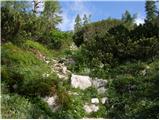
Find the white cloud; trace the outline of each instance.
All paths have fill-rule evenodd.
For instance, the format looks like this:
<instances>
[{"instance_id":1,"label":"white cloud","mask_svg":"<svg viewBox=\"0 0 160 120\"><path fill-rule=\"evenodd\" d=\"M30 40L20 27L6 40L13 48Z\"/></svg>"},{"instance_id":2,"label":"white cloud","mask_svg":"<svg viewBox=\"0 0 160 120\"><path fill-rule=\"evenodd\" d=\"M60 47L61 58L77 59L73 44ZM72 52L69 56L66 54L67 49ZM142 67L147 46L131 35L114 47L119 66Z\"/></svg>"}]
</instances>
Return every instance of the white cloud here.
<instances>
[{"instance_id":1,"label":"white cloud","mask_svg":"<svg viewBox=\"0 0 160 120\"><path fill-rule=\"evenodd\" d=\"M142 18L137 18L135 21L135 22L137 25L144 24L144 19Z\"/></svg>"},{"instance_id":2,"label":"white cloud","mask_svg":"<svg viewBox=\"0 0 160 120\"><path fill-rule=\"evenodd\" d=\"M71 6L71 10L75 12L77 16L78 13L81 17L83 17L84 14L88 15L91 14L91 13L88 8L84 5L85 1L79 0L75 1Z\"/></svg>"},{"instance_id":3,"label":"white cloud","mask_svg":"<svg viewBox=\"0 0 160 120\"><path fill-rule=\"evenodd\" d=\"M66 10L63 9L62 17L63 19L62 23L58 25L58 28L62 30L63 31L72 30L74 29L75 19L78 13L82 19L85 13L87 15L91 14L90 10L85 6L84 1L80 0L76 0L78 1L74 1L69 4L67 4L68 6ZM75 14L71 16L70 13L71 11L72 12Z\"/></svg>"},{"instance_id":4,"label":"white cloud","mask_svg":"<svg viewBox=\"0 0 160 120\"><path fill-rule=\"evenodd\" d=\"M139 14L138 13L136 20L135 18L135 22L137 25L144 24L144 19L146 18L143 17Z\"/></svg>"},{"instance_id":5,"label":"white cloud","mask_svg":"<svg viewBox=\"0 0 160 120\"><path fill-rule=\"evenodd\" d=\"M69 17L68 14L70 13L66 12L63 12L61 15L63 20L62 23L61 23L57 26L60 30L64 31L73 30L74 26L74 18Z\"/></svg>"}]
</instances>

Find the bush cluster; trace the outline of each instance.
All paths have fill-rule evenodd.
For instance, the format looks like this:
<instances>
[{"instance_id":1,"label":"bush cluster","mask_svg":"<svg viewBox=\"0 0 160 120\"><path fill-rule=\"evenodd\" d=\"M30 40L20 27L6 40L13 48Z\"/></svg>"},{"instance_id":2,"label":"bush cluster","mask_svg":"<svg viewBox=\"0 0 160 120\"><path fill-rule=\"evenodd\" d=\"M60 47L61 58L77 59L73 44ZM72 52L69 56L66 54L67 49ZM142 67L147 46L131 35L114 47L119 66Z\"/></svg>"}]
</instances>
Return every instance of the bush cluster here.
<instances>
[{"instance_id":1,"label":"bush cluster","mask_svg":"<svg viewBox=\"0 0 160 120\"><path fill-rule=\"evenodd\" d=\"M78 46L82 46L85 56L86 54L88 60L92 65L90 66L95 66L95 65L99 66L101 64L108 64L112 66L112 67L125 62L127 61L140 60L145 60L152 59L158 56L158 46L159 42L158 37L158 26L152 23L148 22L143 25L133 27L135 28L131 30L130 30L122 24L115 24L107 29L103 30L97 31L98 28L91 24L89 28L86 28L89 26L82 28L81 32L82 31L87 31L87 32L82 32L79 36L80 31L74 35L77 38L73 40L77 45ZM86 33L90 32L90 35ZM114 19L112 22L114 23ZM91 28L93 29L88 29Z\"/></svg>"},{"instance_id":2,"label":"bush cluster","mask_svg":"<svg viewBox=\"0 0 160 120\"><path fill-rule=\"evenodd\" d=\"M109 99L109 103L107 107L107 118L154 118L158 118L158 113L159 105L158 100L159 102L158 89L159 89L158 82L159 84L158 76L159 78L158 69L158 61L156 61L148 65L145 63L140 64L135 63L131 65L125 65L125 69L124 66L117 67L115 70L117 71L115 75L115 71L112 71L114 75L116 77L113 77L111 81L109 83L108 95Z\"/></svg>"}]
</instances>

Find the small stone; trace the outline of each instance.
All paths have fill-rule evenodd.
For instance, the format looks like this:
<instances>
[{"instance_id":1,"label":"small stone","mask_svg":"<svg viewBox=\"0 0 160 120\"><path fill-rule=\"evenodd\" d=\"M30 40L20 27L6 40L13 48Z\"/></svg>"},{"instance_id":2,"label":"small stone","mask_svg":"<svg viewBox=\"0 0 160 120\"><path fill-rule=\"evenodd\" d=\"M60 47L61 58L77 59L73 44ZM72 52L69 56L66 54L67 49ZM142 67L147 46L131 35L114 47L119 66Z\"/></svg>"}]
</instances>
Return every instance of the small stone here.
<instances>
[{"instance_id":1,"label":"small stone","mask_svg":"<svg viewBox=\"0 0 160 120\"><path fill-rule=\"evenodd\" d=\"M107 97L103 97L101 100L101 103L104 104L105 104L108 99Z\"/></svg>"},{"instance_id":2,"label":"small stone","mask_svg":"<svg viewBox=\"0 0 160 120\"><path fill-rule=\"evenodd\" d=\"M51 62L49 61L45 61L47 64Z\"/></svg>"},{"instance_id":3,"label":"small stone","mask_svg":"<svg viewBox=\"0 0 160 120\"><path fill-rule=\"evenodd\" d=\"M149 67L147 64L146 69L150 69L150 65Z\"/></svg>"},{"instance_id":4,"label":"small stone","mask_svg":"<svg viewBox=\"0 0 160 120\"><path fill-rule=\"evenodd\" d=\"M71 95L77 95L75 96L79 95L77 92L68 91L68 94Z\"/></svg>"},{"instance_id":5,"label":"small stone","mask_svg":"<svg viewBox=\"0 0 160 120\"><path fill-rule=\"evenodd\" d=\"M49 77L50 74L46 73L42 74L43 77Z\"/></svg>"},{"instance_id":6,"label":"small stone","mask_svg":"<svg viewBox=\"0 0 160 120\"><path fill-rule=\"evenodd\" d=\"M92 98L91 101L91 103L96 104L100 103L99 102L99 99L97 98Z\"/></svg>"},{"instance_id":7,"label":"small stone","mask_svg":"<svg viewBox=\"0 0 160 120\"><path fill-rule=\"evenodd\" d=\"M67 67L65 65L62 69L62 73L65 74L67 74Z\"/></svg>"},{"instance_id":8,"label":"small stone","mask_svg":"<svg viewBox=\"0 0 160 120\"><path fill-rule=\"evenodd\" d=\"M84 109L87 113L96 112L99 110L99 107L94 104L85 104L84 107Z\"/></svg>"},{"instance_id":9,"label":"small stone","mask_svg":"<svg viewBox=\"0 0 160 120\"><path fill-rule=\"evenodd\" d=\"M56 105L56 101L57 97L56 95L54 96L48 97L48 96L44 98L44 101L46 101L50 107L51 106Z\"/></svg>"},{"instance_id":10,"label":"small stone","mask_svg":"<svg viewBox=\"0 0 160 120\"><path fill-rule=\"evenodd\" d=\"M46 77L49 77L49 74L46 74Z\"/></svg>"},{"instance_id":11,"label":"small stone","mask_svg":"<svg viewBox=\"0 0 160 120\"><path fill-rule=\"evenodd\" d=\"M141 73L144 77L145 76L147 72L145 71L147 70L143 70L142 72L141 70Z\"/></svg>"}]
</instances>

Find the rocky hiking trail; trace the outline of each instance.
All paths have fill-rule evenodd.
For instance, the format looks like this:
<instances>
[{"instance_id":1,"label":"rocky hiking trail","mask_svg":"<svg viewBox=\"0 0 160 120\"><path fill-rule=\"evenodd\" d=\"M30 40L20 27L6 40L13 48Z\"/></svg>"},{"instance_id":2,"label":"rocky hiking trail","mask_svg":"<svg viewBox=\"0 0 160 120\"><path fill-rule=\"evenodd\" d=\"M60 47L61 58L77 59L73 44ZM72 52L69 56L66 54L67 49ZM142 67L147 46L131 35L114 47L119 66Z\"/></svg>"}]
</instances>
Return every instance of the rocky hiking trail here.
<instances>
[{"instance_id":1,"label":"rocky hiking trail","mask_svg":"<svg viewBox=\"0 0 160 120\"><path fill-rule=\"evenodd\" d=\"M46 59L45 56L43 60L46 62L47 65L48 63L51 69L51 73L54 72L58 75L59 78L65 81L66 80L70 80L70 87L76 89L80 89L82 93L86 88L92 87L96 88L98 94L102 95L104 97L98 98L94 97L90 99L90 102L87 101L83 106L84 109L86 113L93 113L98 111L99 110L99 106L100 104L103 105L107 104L108 100L108 98L107 97L103 95L107 90L106 85L107 87L107 80L100 79L96 78L92 78L88 76L79 75L75 74L68 70L66 65L65 64L65 60L51 59ZM56 104L58 98L56 94L53 96L47 96L42 99L47 102L49 106L54 112L58 110L59 106L57 103ZM68 91L67 90L68 94L75 96L75 97L80 94L76 93L78 92L72 91ZM43 76L45 77L47 77L51 74L47 73L44 73Z\"/></svg>"}]
</instances>

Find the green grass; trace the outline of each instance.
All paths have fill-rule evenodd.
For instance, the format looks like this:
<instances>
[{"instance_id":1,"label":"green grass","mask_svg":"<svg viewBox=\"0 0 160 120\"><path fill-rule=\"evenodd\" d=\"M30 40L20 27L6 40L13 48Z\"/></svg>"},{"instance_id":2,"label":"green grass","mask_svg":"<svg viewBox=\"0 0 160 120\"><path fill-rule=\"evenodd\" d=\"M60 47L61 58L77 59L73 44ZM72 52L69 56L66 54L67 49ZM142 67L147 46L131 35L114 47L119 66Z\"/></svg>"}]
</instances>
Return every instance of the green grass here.
<instances>
[{"instance_id":1,"label":"green grass","mask_svg":"<svg viewBox=\"0 0 160 120\"><path fill-rule=\"evenodd\" d=\"M109 81L109 87L107 95L109 98L110 102L107 107L107 118L124 118L122 119L129 118L134 118L138 119L143 118L150 118L154 119L158 118L159 100L158 101L159 95L159 85L158 60L154 60L154 61L150 63L148 62L141 62L126 64L117 67L111 71L110 70L112 76L112 80ZM145 71L144 73L142 72Z\"/></svg>"},{"instance_id":2,"label":"green grass","mask_svg":"<svg viewBox=\"0 0 160 120\"><path fill-rule=\"evenodd\" d=\"M53 55L52 50L49 49L45 46L37 42L31 40L27 40L23 45L23 47L27 50L32 49L37 50L44 55L48 57L52 57Z\"/></svg>"},{"instance_id":3,"label":"green grass","mask_svg":"<svg viewBox=\"0 0 160 120\"><path fill-rule=\"evenodd\" d=\"M20 118L23 119L32 118L31 114L32 110L32 105L30 101L29 103L29 100L25 98L15 94L16 95L2 94L2 101L1 105L2 117L4 119L16 119Z\"/></svg>"},{"instance_id":4,"label":"green grass","mask_svg":"<svg viewBox=\"0 0 160 120\"><path fill-rule=\"evenodd\" d=\"M54 84L54 80L58 80L58 79L57 75L53 72L54 73L51 73L51 69L49 65L48 65L44 62L40 60L30 51L25 50L16 46L11 43L7 43L2 46L2 67L1 69L2 81L5 81L8 86L10 91L12 92L16 92L23 95L30 96L35 96L40 95L44 96L45 95L50 94L50 89ZM13 89L13 85L17 84L17 88L15 89ZM49 75L48 77L44 76L44 75L48 74Z\"/></svg>"},{"instance_id":5,"label":"green grass","mask_svg":"<svg viewBox=\"0 0 160 120\"><path fill-rule=\"evenodd\" d=\"M40 98L36 97L37 98L26 98L21 96L17 94L2 94L2 102L1 106L2 116L3 119L48 119L55 118L55 113L53 113L46 103Z\"/></svg>"}]
</instances>

